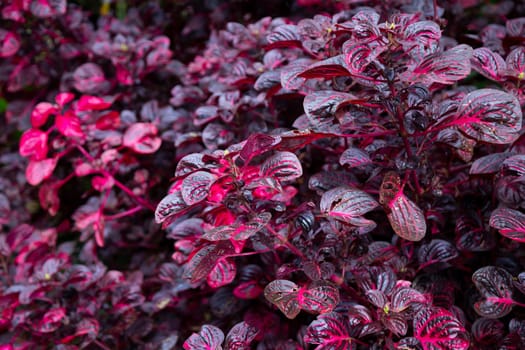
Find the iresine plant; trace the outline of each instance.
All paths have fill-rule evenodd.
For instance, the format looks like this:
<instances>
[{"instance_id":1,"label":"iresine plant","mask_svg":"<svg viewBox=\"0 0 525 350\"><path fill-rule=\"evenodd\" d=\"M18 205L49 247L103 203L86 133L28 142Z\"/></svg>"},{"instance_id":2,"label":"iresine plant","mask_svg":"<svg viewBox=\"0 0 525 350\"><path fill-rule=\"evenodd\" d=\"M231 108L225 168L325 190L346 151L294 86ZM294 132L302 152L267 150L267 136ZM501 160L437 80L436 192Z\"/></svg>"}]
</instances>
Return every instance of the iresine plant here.
<instances>
[{"instance_id":1,"label":"iresine plant","mask_svg":"<svg viewBox=\"0 0 525 350\"><path fill-rule=\"evenodd\" d=\"M511 51L506 60L485 48L478 49L443 38L441 25L419 14L400 13L385 17L371 9L274 24L263 40L252 29L232 24L214 38L200 62L237 67L242 60L244 70L205 72L217 77L220 85L195 113L195 124L221 128L220 136L232 133L228 140L216 139L202 151L184 156L178 163L168 195L157 206L155 218L175 241L174 259L189 282L197 289L213 291L211 310L231 304L236 312L252 305L242 318L232 316L232 310L220 310L219 319L239 319L226 335L217 325L205 325L185 341L184 349L247 349L257 341L260 348L305 348L311 343L318 349L394 348L403 349L465 349L483 343L484 334L469 335L467 318L472 311L456 307L456 296L467 280L450 281L447 277L479 265L474 257L495 247L498 238L492 228L514 241L524 241L525 214L520 211L522 201L518 187L525 168L520 154L522 122L519 88L522 77L519 46ZM471 291L478 323L491 324L521 303L513 298L512 275L500 267L480 267L471 277L477 292ZM274 119L277 126L236 141L234 134L241 120L250 119L253 108L244 109L242 99L262 93L265 108L277 108L284 99L292 106L302 101L302 112L289 122ZM500 86L477 88L471 84L472 69L493 80L505 83ZM233 45L234 54L219 58L217 45ZM190 87L179 86L173 91L175 98L182 91L189 95ZM262 40L263 51L254 56L254 48ZM245 86L248 79L255 85Z\"/></svg>"},{"instance_id":2,"label":"iresine plant","mask_svg":"<svg viewBox=\"0 0 525 350\"><path fill-rule=\"evenodd\" d=\"M0 88L0 113L5 114L5 130L0 137L0 350L46 349L327 350L397 349L402 350L525 349L525 268L522 245L525 241L525 140L522 113L525 89L525 7L518 2L398 0L267 2L255 6L249 2L194 1L164 2L134 1L103 2L102 8L84 1L19 0L0 4Z\"/></svg>"}]
</instances>

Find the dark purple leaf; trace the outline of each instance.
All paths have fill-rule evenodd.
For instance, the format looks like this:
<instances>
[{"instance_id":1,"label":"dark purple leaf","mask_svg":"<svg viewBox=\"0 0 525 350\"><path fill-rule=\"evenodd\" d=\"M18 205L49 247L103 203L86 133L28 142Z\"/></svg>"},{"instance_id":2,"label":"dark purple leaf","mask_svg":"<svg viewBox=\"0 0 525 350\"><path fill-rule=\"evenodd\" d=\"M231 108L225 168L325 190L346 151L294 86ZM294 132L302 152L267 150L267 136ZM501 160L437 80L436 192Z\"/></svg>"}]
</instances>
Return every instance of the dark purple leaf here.
<instances>
[{"instance_id":1,"label":"dark purple leaf","mask_svg":"<svg viewBox=\"0 0 525 350\"><path fill-rule=\"evenodd\" d=\"M466 350L470 347L468 337L464 328L459 321L450 311L436 307L428 307L420 310L415 316L413 320L414 335L419 341L425 350Z\"/></svg>"},{"instance_id":2,"label":"dark purple leaf","mask_svg":"<svg viewBox=\"0 0 525 350\"><path fill-rule=\"evenodd\" d=\"M313 313L321 313L319 314L330 312L336 307L339 301L339 291L335 286L320 283L317 285L311 285L307 290L301 289L299 292L297 297L301 309Z\"/></svg>"},{"instance_id":3,"label":"dark purple leaf","mask_svg":"<svg viewBox=\"0 0 525 350\"><path fill-rule=\"evenodd\" d=\"M287 318L294 319L298 315L301 310L297 297L298 291L301 289L295 283L287 280L274 280L266 286L264 292L265 298L280 309Z\"/></svg>"},{"instance_id":4,"label":"dark purple leaf","mask_svg":"<svg viewBox=\"0 0 525 350\"><path fill-rule=\"evenodd\" d=\"M484 318L479 318L472 324L472 334L477 343L482 344L485 346L496 346L503 337L505 333L505 327L503 323L497 320Z\"/></svg>"},{"instance_id":5,"label":"dark purple leaf","mask_svg":"<svg viewBox=\"0 0 525 350\"><path fill-rule=\"evenodd\" d=\"M240 152L240 157L247 163L249 163L251 159L268 151L274 146L278 144L281 140L281 138L277 136L273 136L265 134L256 133L250 135L246 141Z\"/></svg>"},{"instance_id":6,"label":"dark purple leaf","mask_svg":"<svg viewBox=\"0 0 525 350\"><path fill-rule=\"evenodd\" d=\"M304 98L303 105L306 114L312 124L320 127L326 123L331 124L335 118L335 114L339 107L346 102L356 99L354 95L337 91L325 90L315 91L309 94Z\"/></svg>"},{"instance_id":7,"label":"dark purple leaf","mask_svg":"<svg viewBox=\"0 0 525 350\"><path fill-rule=\"evenodd\" d=\"M203 160L204 155L200 153L193 153L185 156L180 160L176 167L175 176L179 177L185 175L189 173L197 170L204 169L206 165Z\"/></svg>"},{"instance_id":8,"label":"dark purple leaf","mask_svg":"<svg viewBox=\"0 0 525 350\"><path fill-rule=\"evenodd\" d=\"M288 152L277 152L273 155L265 160L261 167L260 173L262 176L271 177L277 178L281 182L293 180L298 178L302 176L302 167L300 161L294 153Z\"/></svg>"},{"instance_id":9,"label":"dark purple leaf","mask_svg":"<svg viewBox=\"0 0 525 350\"><path fill-rule=\"evenodd\" d=\"M364 72L368 65L373 62L376 58L376 54L371 46L367 44L358 44L345 46L343 48L345 55L345 66L352 75L359 75Z\"/></svg>"},{"instance_id":10,"label":"dark purple leaf","mask_svg":"<svg viewBox=\"0 0 525 350\"><path fill-rule=\"evenodd\" d=\"M474 308L480 316L490 318L497 318L502 317L510 313L514 304L512 297L512 276L505 270L501 268L492 266L487 266L477 270L472 276L472 280L484 300L479 301L474 304Z\"/></svg>"},{"instance_id":11,"label":"dark purple leaf","mask_svg":"<svg viewBox=\"0 0 525 350\"><path fill-rule=\"evenodd\" d=\"M222 350L222 344L224 340L224 335L222 331L218 328L214 326L210 325L203 325L199 333L194 333L184 342L183 347L186 350Z\"/></svg>"},{"instance_id":12,"label":"dark purple leaf","mask_svg":"<svg viewBox=\"0 0 525 350\"><path fill-rule=\"evenodd\" d=\"M508 238L522 243L525 242L525 215L519 211L513 209L505 208L498 208L492 212L489 222L490 226L498 230L500 234Z\"/></svg>"},{"instance_id":13,"label":"dark purple leaf","mask_svg":"<svg viewBox=\"0 0 525 350\"><path fill-rule=\"evenodd\" d=\"M508 152L502 152L500 153L493 153L482 157L477 159L473 163L470 169L470 174L490 174L495 173L499 171L503 162L508 158L513 156L515 154Z\"/></svg>"},{"instance_id":14,"label":"dark purple leaf","mask_svg":"<svg viewBox=\"0 0 525 350\"><path fill-rule=\"evenodd\" d=\"M267 212L262 212L251 220L245 223L235 223L231 225L225 225L216 227L205 232L202 238L211 241L215 241L228 240L232 239L236 241L241 241L246 240L260 231L266 226L271 219L271 214Z\"/></svg>"},{"instance_id":15,"label":"dark purple leaf","mask_svg":"<svg viewBox=\"0 0 525 350\"><path fill-rule=\"evenodd\" d=\"M204 171L198 171L188 175L182 182L181 190L181 194L184 201L188 206L193 205L202 201L208 196L210 188L218 177L208 172Z\"/></svg>"},{"instance_id":16,"label":"dark purple leaf","mask_svg":"<svg viewBox=\"0 0 525 350\"><path fill-rule=\"evenodd\" d=\"M455 258L459 255L457 250L453 244L445 240L437 239L433 239L428 243L421 245L418 251L417 255L420 269L428 266L432 264L441 263L446 262Z\"/></svg>"},{"instance_id":17,"label":"dark purple leaf","mask_svg":"<svg viewBox=\"0 0 525 350\"><path fill-rule=\"evenodd\" d=\"M176 214L180 213L188 207L179 191L170 194L163 198L157 206L155 213L155 220L157 223L161 223L165 221L169 217Z\"/></svg>"},{"instance_id":18,"label":"dark purple leaf","mask_svg":"<svg viewBox=\"0 0 525 350\"><path fill-rule=\"evenodd\" d=\"M509 153L509 157L508 158L504 160L502 164L504 169L507 169L515 173L520 176L525 174L525 155L512 155L512 153Z\"/></svg>"},{"instance_id":19,"label":"dark purple leaf","mask_svg":"<svg viewBox=\"0 0 525 350\"><path fill-rule=\"evenodd\" d=\"M232 245L228 243L223 244L211 244L205 246L196 252L185 266L183 277L189 280L193 284L198 283L205 280L219 262L224 259L224 257L234 253L234 249ZM226 269L227 265L223 265ZM229 275L224 277L232 277ZM227 272L225 269L223 272Z\"/></svg>"},{"instance_id":20,"label":"dark purple leaf","mask_svg":"<svg viewBox=\"0 0 525 350\"><path fill-rule=\"evenodd\" d=\"M304 339L305 342L311 344L319 344L314 350L351 350L355 349L355 344L354 339L350 334L349 324L348 320L338 313L334 312L319 315L308 327Z\"/></svg>"},{"instance_id":21,"label":"dark purple leaf","mask_svg":"<svg viewBox=\"0 0 525 350\"><path fill-rule=\"evenodd\" d=\"M258 334L259 330L245 322L240 322L233 326L226 336L225 349L238 350L249 350L253 347L250 345Z\"/></svg>"},{"instance_id":22,"label":"dark purple leaf","mask_svg":"<svg viewBox=\"0 0 525 350\"><path fill-rule=\"evenodd\" d=\"M304 71L311 65L312 61L311 59L302 58L290 63L287 67L286 67L281 70L280 77L281 85L284 89L291 90L299 90L306 80L303 76Z\"/></svg>"},{"instance_id":23,"label":"dark purple leaf","mask_svg":"<svg viewBox=\"0 0 525 350\"><path fill-rule=\"evenodd\" d=\"M507 56L506 61L506 75L507 75L516 79L521 79L525 78L525 48L519 46L511 51Z\"/></svg>"},{"instance_id":24,"label":"dark purple leaf","mask_svg":"<svg viewBox=\"0 0 525 350\"><path fill-rule=\"evenodd\" d=\"M522 124L522 114L519 102L515 97L509 94L498 90L490 89L481 89L470 93L463 98L457 112L458 118L455 122L464 133L473 138L479 141L498 144L506 144L515 141L519 136Z\"/></svg>"}]
</instances>

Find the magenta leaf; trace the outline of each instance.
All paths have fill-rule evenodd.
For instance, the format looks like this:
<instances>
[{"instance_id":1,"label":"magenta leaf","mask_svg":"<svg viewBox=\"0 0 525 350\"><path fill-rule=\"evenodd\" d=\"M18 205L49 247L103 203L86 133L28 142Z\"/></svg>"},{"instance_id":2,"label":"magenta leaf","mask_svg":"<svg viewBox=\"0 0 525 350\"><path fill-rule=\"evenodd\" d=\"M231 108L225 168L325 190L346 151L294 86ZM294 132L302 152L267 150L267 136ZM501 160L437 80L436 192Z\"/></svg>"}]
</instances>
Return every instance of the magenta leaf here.
<instances>
[{"instance_id":1,"label":"magenta leaf","mask_svg":"<svg viewBox=\"0 0 525 350\"><path fill-rule=\"evenodd\" d=\"M19 152L21 156L29 158L33 160L41 160L46 158L48 150L47 142L48 140L48 134L37 129L29 129L22 134L20 141L19 148Z\"/></svg>"},{"instance_id":2,"label":"magenta leaf","mask_svg":"<svg viewBox=\"0 0 525 350\"><path fill-rule=\"evenodd\" d=\"M78 101L76 107L78 111L101 110L109 108L112 104L112 102L100 97L87 95L82 95Z\"/></svg>"},{"instance_id":3,"label":"magenta leaf","mask_svg":"<svg viewBox=\"0 0 525 350\"><path fill-rule=\"evenodd\" d=\"M156 152L160 147L162 142L161 138L157 136L157 128L154 124L150 123L135 123L128 128L124 134L123 139L123 145L131 149L137 153L142 154L148 154Z\"/></svg>"},{"instance_id":4,"label":"magenta leaf","mask_svg":"<svg viewBox=\"0 0 525 350\"><path fill-rule=\"evenodd\" d=\"M490 226L498 230L503 236L521 243L525 243L525 214L521 213L520 211L508 208L498 208L492 212L489 222Z\"/></svg>"},{"instance_id":5,"label":"magenta leaf","mask_svg":"<svg viewBox=\"0 0 525 350\"><path fill-rule=\"evenodd\" d=\"M55 121L55 125L60 133L67 137L76 138L84 138L84 133L82 130L80 119L76 115L70 111L65 112L67 113L61 114L56 116Z\"/></svg>"},{"instance_id":6,"label":"magenta leaf","mask_svg":"<svg viewBox=\"0 0 525 350\"><path fill-rule=\"evenodd\" d=\"M207 282L210 287L214 288L218 288L229 284L235 279L236 271L237 271L235 263L227 259L220 259L213 268L207 277Z\"/></svg>"},{"instance_id":7,"label":"magenta leaf","mask_svg":"<svg viewBox=\"0 0 525 350\"><path fill-rule=\"evenodd\" d=\"M157 206L155 213L155 220L157 223L161 223L165 221L169 217L176 214L180 213L185 210L188 206L184 200L180 192L176 190L176 192L170 194L163 198Z\"/></svg>"},{"instance_id":8,"label":"magenta leaf","mask_svg":"<svg viewBox=\"0 0 525 350\"><path fill-rule=\"evenodd\" d=\"M210 325L203 325L199 333L194 333L184 342L183 347L186 350L222 350L222 344L224 340L224 335L222 331L218 328L214 326Z\"/></svg>"},{"instance_id":9,"label":"magenta leaf","mask_svg":"<svg viewBox=\"0 0 525 350\"><path fill-rule=\"evenodd\" d=\"M335 312L331 312L317 316L319 317L308 326L304 339L305 342L311 344L319 344L314 350L351 350L355 349L354 339L351 335L350 326L348 320L340 314Z\"/></svg>"},{"instance_id":10,"label":"magenta leaf","mask_svg":"<svg viewBox=\"0 0 525 350\"><path fill-rule=\"evenodd\" d=\"M225 349L238 350L249 350L253 347L250 345L259 333L259 331L256 327L252 326L247 323L243 321L234 325L228 333L226 337L225 344Z\"/></svg>"},{"instance_id":11,"label":"magenta leaf","mask_svg":"<svg viewBox=\"0 0 525 350\"><path fill-rule=\"evenodd\" d=\"M58 112L58 108L52 104L47 102L41 102L36 105L31 114L31 123L34 128L38 128L44 125L47 121L49 116Z\"/></svg>"},{"instance_id":12,"label":"magenta leaf","mask_svg":"<svg viewBox=\"0 0 525 350\"><path fill-rule=\"evenodd\" d=\"M297 294L300 289L295 283L287 280L274 280L267 285L264 290L265 298L280 309L287 318L294 319L300 312L301 308L297 299Z\"/></svg>"},{"instance_id":13,"label":"magenta leaf","mask_svg":"<svg viewBox=\"0 0 525 350\"><path fill-rule=\"evenodd\" d=\"M358 167L364 165L372 163L372 161L369 156L366 152L358 148L351 147L344 151L339 160L340 165L346 165L350 168Z\"/></svg>"},{"instance_id":14,"label":"magenta leaf","mask_svg":"<svg viewBox=\"0 0 525 350\"><path fill-rule=\"evenodd\" d=\"M469 341L465 330L458 319L449 311L438 307L428 307L420 310L415 316L413 320L414 336L421 344L424 350L465 350L469 348Z\"/></svg>"},{"instance_id":15,"label":"magenta leaf","mask_svg":"<svg viewBox=\"0 0 525 350\"><path fill-rule=\"evenodd\" d=\"M181 193L182 197L184 201L187 205L192 205L202 201L208 196L210 188L218 177L208 172L204 171L198 171L188 175L182 182Z\"/></svg>"},{"instance_id":16,"label":"magenta leaf","mask_svg":"<svg viewBox=\"0 0 525 350\"><path fill-rule=\"evenodd\" d=\"M502 57L498 54L485 47L481 47L474 50L471 60L472 68L479 73L489 79L493 80L498 81L502 80L502 74L504 74L506 69L506 64Z\"/></svg>"},{"instance_id":17,"label":"magenta leaf","mask_svg":"<svg viewBox=\"0 0 525 350\"><path fill-rule=\"evenodd\" d=\"M483 299L474 304L474 308L480 316L488 318L500 318L510 313L515 303L512 298L512 276L505 270L501 268L492 266L486 266L477 270L472 276L472 280L480 293Z\"/></svg>"},{"instance_id":18,"label":"magenta leaf","mask_svg":"<svg viewBox=\"0 0 525 350\"><path fill-rule=\"evenodd\" d=\"M498 90L490 89L481 89L470 93L463 98L457 111L458 119L454 123L467 135L479 141L497 144L507 144L516 140L519 136L522 124L522 112L518 100L513 96L509 94Z\"/></svg>"},{"instance_id":19,"label":"magenta leaf","mask_svg":"<svg viewBox=\"0 0 525 350\"><path fill-rule=\"evenodd\" d=\"M498 172L506 159L513 156L515 154L508 152L503 152L499 153L493 153L479 158L474 161L470 169L470 174L492 174ZM525 163L524 165L524 171L525 169Z\"/></svg>"},{"instance_id":20,"label":"magenta leaf","mask_svg":"<svg viewBox=\"0 0 525 350\"><path fill-rule=\"evenodd\" d=\"M280 182L293 180L302 176L302 167L300 161L294 153L288 152L277 152L273 155L267 158L261 166L260 173L263 176L269 177L273 177L277 178Z\"/></svg>"},{"instance_id":21,"label":"magenta leaf","mask_svg":"<svg viewBox=\"0 0 525 350\"><path fill-rule=\"evenodd\" d=\"M34 186L38 185L43 181L49 178L52 174L55 169L58 159L56 158L49 158L41 160L30 160L30 161L26 169L26 176L28 183Z\"/></svg>"},{"instance_id":22,"label":"magenta leaf","mask_svg":"<svg viewBox=\"0 0 525 350\"><path fill-rule=\"evenodd\" d=\"M16 54L19 49L21 44L18 35L14 33L0 28L0 58L10 57Z\"/></svg>"},{"instance_id":23,"label":"magenta leaf","mask_svg":"<svg viewBox=\"0 0 525 350\"><path fill-rule=\"evenodd\" d=\"M380 206L370 195L363 191L349 187L337 187L324 193L321 199L320 206L320 210L327 215L336 219L359 226L361 226L356 224L363 224L366 222L354 219L356 219Z\"/></svg>"}]
</instances>

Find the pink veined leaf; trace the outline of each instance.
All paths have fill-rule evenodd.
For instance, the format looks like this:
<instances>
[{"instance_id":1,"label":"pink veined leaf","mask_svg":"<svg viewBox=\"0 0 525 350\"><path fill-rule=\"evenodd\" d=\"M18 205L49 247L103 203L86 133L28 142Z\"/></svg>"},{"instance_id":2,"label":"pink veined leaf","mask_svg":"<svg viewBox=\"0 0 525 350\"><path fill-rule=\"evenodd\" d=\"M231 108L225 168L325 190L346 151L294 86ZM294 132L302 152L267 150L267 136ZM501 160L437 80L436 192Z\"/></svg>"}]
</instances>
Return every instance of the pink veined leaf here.
<instances>
[{"instance_id":1,"label":"pink veined leaf","mask_svg":"<svg viewBox=\"0 0 525 350\"><path fill-rule=\"evenodd\" d=\"M427 228L424 214L420 208L416 204L406 197L403 193L399 193L388 205L390 211L387 216L392 227L395 233L402 238L411 241L419 241L424 238Z\"/></svg>"},{"instance_id":2,"label":"pink veined leaf","mask_svg":"<svg viewBox=\"0 0 525 350\"><path fill-rule=\"evenodd\" d=\"M320 284L323 282L320 282L316 285L312 285L307 289L302 289L299 291L297 296L300 307L304 310L311 313L319 313L319 314L331 312L336 307L339 302L339 290L334 286L327 284Z\"/></svg>"},{"instance_id":3,"label":"pink veined leaf","mask_svg":"<svg viewBox=\"0 0 525 350\"><path fill-rule=\"evenodd\" d=\"M491 319L485 318L477 318L474 322L471 328L472 335L475 340L479 343L484 344L497 344L503 337L505 333L505 325L498 320Z\"/></svg>"},{"instance_id":4,"label":"pink veined leaf","mask_svg":"<svg viewBox=\"0 0 525 350\"><path fill-rule=\"evenodd\" d=\"M281 79L281 75L280 70L274 70L270 71L266 71L260 75L254 83L253 88L257 91L269 90L277 86L280 87Z\"/></svg>"},{"instance_id":5,"label":"pink veined leaf","mask_svg":"<svg viewBox=\"0 0 525 350\"><path fill-rule=\"evenodd\" d=\"M341 76L352 76L346 67L345 57L342 53L341 55L334 56L314 63L310 65L299 74L299 78L300 77L307 79L319 78L328 79Z\"/></svg>"},{"instance_id":6,"label":"pink veined leaf","mask_svg":"<svg viewBox=\"0 0 525 350\"><path fill-rule=\"evenodd\" d=\"M244 144L240 152L240 156L245 162L247 165L251 159L268 151L274 146L278 144L282 139L278 136L273 136L265 134L256 133L250 135Z\"/></svg>"},{"instance_id":7,"label":"pink veined leaf","mask_svg":"<svg viewBox=\"0 0 525 350\"><path fill-rule=\"evenodd\" d=\"M284 132L279 135L281 138L281 142L277 145L275 147L276 150L285 151L296 151L302 148L307 145L312 143L317 140L323 138L328 137L332 134L326 134L317 132L313 132L310 130L293 130Z\"/></svg>"},{"instance_id":8,"label":"pink veined leaf","mask_svg":"<svg viewBox=\"0 0 525 350\"><path fill-rule=\"evenodd\" d=\"M404 72L403 77L408 81L419 81L430 84L437 83L450 85L468 76L471 70L470 60L472 55L472 47L463 44L455 47L447 51L429 55L422 60L411 72Z\"/></svg>"},{"instance_id":9,"label":"pink veined leaf","mask_svg":"<svg viewBox=\"0 0 525 350\"><path fill-rule=\"evenodd\" d=\"M218 288L230 284L235 279L236 271L237 271L235 263L227 259L220 259L213 268L207 277L207 282L209 286L213 288Z\"/></svg>"},{"instance_id":10,"label":"pink veined leaf","mask_svg":"<svg viewBox=\"0 0 525 350\"><path fill-rule=\"evenodd\" d=\"M417 21L417 22L409 24L405 29L403 33L403 43L406 49L408 49L414 45L414 43L421 47L429 49L434 49L437 44L438 44L441 37L441 30L438 24L432 21Z\"/></svg>"},{"instance_id":11,"label":"pink veined leaf","mask_svg":"<svg viewBox=\"0 0 525 350\"><path fill-rule=\"evenodd\" d=\"M510 239L523 243L525 243L525 215L519 211L513 209L507 208L498 208L492 212L489 222L490 226L498 230L500 234Z\"/></svg>"},{"instance_id":12,"label":"pink veined leaf","mask_svg":"<svg viewBox=\"0 0 525 350\"><path fill-rule=\"evenodd\" d=\"M126 131L123 136L123 145L131 149L137 153L142 154L150 154L156 152L160 147L162 142L161 138L157 136L158 129L154 124L150 123L135 123L130 126Z\"/></svg>"},{"instance_id":13,"label":"pink veined leaf","mask_svg":"<svg viewBox=\"0 0 525 350\"><path fill-rule=\"evenodd\" d=\"M183 212L188 206L182 197L180 191L176 191L176 192L169 194L161 200L156 209L155 214L155 221L160 224L170 217L176 214Z\"/></svg>"},{"instance_id":14,"label":"pink veined leaf","mask_svg":"<svg viewBox=\"0 0 525 350\"><path fill-rule=\"evenodd\" d=\"M235 287L233 293L237 298L242 299L255 299L259 297L263 292L263 288L256 282L258 281L247 281L249 282L244 282Z\"/></svg>"},{"instance_id":15,"label":"pink veined leaf","mask_svg":"<svg viewBox=\"0 0 525 350\"><path fill-rule=\"evenodd\" d=\"M266 48L268 52L268 50L272 48L279 47L285 47L289 46L296 47L301 47L301 38L298 32L297 26L290 24L284 24L275 28L267 37L268 42L270 45Z\"/></svg>"},{"instance_id":16,"label":"pink veined leaf","mask_svg":"<svg viewBox=\"0 0 525 350\"><path fill-rule=\"evenodd\" d=\"M339 162L342 166L346 165L350 168L358 167L364 165L372 163L372 161L368 154L362 150L352 147L344 151L339 160Z\"/></svg>"},{"instance_id":17,"label":"pink veined leaf","mask_svg":"<svg viewBox=\"0 0 525 350\"><path fill-rule=\"evenodd\" d=\"M43 181L49 178L52 174L56 166L58 159L56 158L49 158L41 160L31 160L28 165L26 169L26 178L29 184L35 186L39 185Z\"/></svg>"},{"instance_id":18,"label":"pink veined leaf","mask_svg":"<svg viewBox=\"0 0 525 350\"><path fill-rule=\"evenodd\" d=\"M210 188L218 177L208 172L204 171L198 171L188 175L182 182L181 193L183 199L187 205L192 205L198 203L202 201L208 196Z\"/></svg>"},{"instance_id":19,"label":"pink veined leaf","mask_svg":"<svg viewBox=\"0 0 525 350\"><path fill-rule=\"evenodd\" d=\"M471 62L472 68L479 73L487 78L492 80L499 81L503 79L502 75L506 69L506 64L502 57L499 54L492 51L489 48L483 47L474 50L472 55Z\"/></svg>"},{"instance_id":20,"label":"pink veined leaf","mask_svg":"<svg viewBox=\"0 0 525 350\"><path fill-rule=\"evenodd\" d=\"M250 345L259 333L259 331L256 327L252 326L247 323L243 321L234 325L228 333L226 337L225 344L225 349L238 350L249 350L253 347Z\"/></svg>"},{"instance_id":21,"label":"pink veined leaf","mask_svg":"<svg viewBox=\"0 0 525 350\"><path fill-rule=\"evenodd\" d=\"M50 333L55 331L59 327L62 320L66 315L66 311L65 308L56 308L50 310L46 312L40 321L36 325L36 330L41 333Z\"/></svg>"},{"instance_id":22,"label":"pink veined leaf","mask_svg":"<svg viewBox=\"0 0 525 350\"><path fill-rule=\"evenodd\" d=\"M304 339L305 342L311 344L319 344L314 350L352 350L356 348L354 340L350 334L349 323L345 317L338 313L334 312L330 312L321 315L308 326Z\"/></svg>"},{"instance_id":23,"label":"pink veined leaf","mask_svg":"<svg viewBox=\"0 0 525 350\"><path fill-rule=\"evenodd\" d=\"M300 162L296 155L293 153L285 151L286 152L277 152L273 155L266 159L261 166L260 173L263 176L269 177L273 177L277 178L281 182L293 180L302 176L302 167Z\"/></svg>"},{"instance_id":24,"label":"pink veined leaf","mask_svg":"<svg viewBox=\"0 0 525 350\"><path fill-rule=\"evenodd\" d=\"M458 319L449 311L438 307L428 307L420 310L415 316L413 320L414 336L421 344L424 350L467 350L470 344L465 330Z\"/></svg>"},{"instance_id":25,"label":"pink veined leaf","mask_svg":"<svg viewBox=\"0 0 525 350\"><path fill-rule=\"evenodd\" d=\"M439 239L434 239L429 242L421 245L418 251L417 256L419 264L419 270L433 264L443 263L458 257L459 254L454 244L448 241Z\"/></svg>"},{"instance_id":26,"label":"pink veined leaf","mask_svg":"<svg viewBox=\"0 0 525 350\"><path fill-rule=\"evenodd\" d=\"M457 119L453 121L454 125L458 125L459 129L467 135L479 141L497 144L506 144L514 142L519 136L522 125L522 113L519 102L514 96L502 91L491 89L480 89L466 95L461 102L457 112Z\"/></svg>"},{"instance_id":27,"label":"pink veined leaf","mask_svg":"<svg viewBox=\"0 0 525 350\"><path fill-rule=\"evenodd\" d=\"M429 304L430 302L422 293L412 288L408 287L404 287L400 288L396 287L396 288L392 294L391 299L390 308L392 312L399 313L404 311L414 304Z\"/></svg>"},{"instance_id":28,"label":"pink veined leaf","mask_svg":"<svg viewBox=\"0 0 525 350\"><path fill-rule=\"evenodd\" d=\"M287 318L294 319L300 312L301 308L297 299L297 294L300 289L294 282L286 280L274 280L267 285L264 290L265 298L280 309Z\"/></svg>"},{"instance_id":29,"label":"pink veined leaf","mask_svg":"<svg viewBox=\"0 0 525 350\"><path fill-rule=\"evenodd\" d=\"M31 114L31 123L33 128L38 128L44 125L47 121L49 116L58 112L58 108L54 105L48 102L41 102L36 105Z\"/></svg>"},{"instance_id":30,"label":"pink veined leaf","mask_svg":"<svg viewBox=\"0 0 525 350\"><path fill-rule=\"evenodd\" d=\"M377 53L376 54L369 44L355 44L351 46L344 46L343 49L345 53L345 66L352 75L359 75L364 72L368 65L376 59Z\"/></svg>"},{"instance_id":31,"label":"pink veined leaf","mask_svg":"<svg viewBox=\"0 0 525 350\"><path fill-rule=\"evenodd\" d=\"M183 347L186 350L222 350L222 344L224 340L224 335L222 331L218 328L214 326L210 325L203 325L199 333L194 333L184 342Z\"/></svg>"},{"instance_id":32,"label":"pink veined leaf","mask_svg":"<svg viewBox=\"0 0 525 350\"><path fill-rule=\"evenodd\" d=\"M516 18L507 20L505 24L506 29L507 33L510 37L520 37L524 35L525 33L525 19L522 17L518 18Z\"/></svg>"},{"instance_id":33,"label":"pink veined leaf","mask_svg":"<svg viewBox=\"0 0 525 350\"><path fill-rule=\"evenodd\" d=\"M525 47L519 46L514 49L507 55L506 60L506 75L512 77L516 79L521 79L525 78Z\"/></svg>"},{"instance_id":34,"label":"pink veined leaf","mask_svg":"<svg viewBox=\"0 0 525 350\"><path fill-rule=\"evenodd\" d=\"M363 191L349 187L341 186L330 190L324 193L321 199L320 206L320 210L327 215L336 219L349 223L358 223L355 219L377 208L380 205L369 195Z\"/></svg>"},{"instance_id":35,"label":"pink veined leaf","mask_svg":"<svg viewBox=\"0 0 525 350\"><path fill-rule=\"evenodd\" d=\"M322 90L318 91L315 91L309 94L304 98L303 107L308 118L313 125L317 127L321 127L325 124L332 124L335 119L335 113L345 102L357 99L354 95L337 91L327 90Z\"/></svg>"},{"instance_id":36,"label":"pink veined leaf","mask_svg":"<svg viewBox=\"0 0 525 350\"><path fill-rule=\"evenodd\" d=\"M55 121L55 125L60 133L67 137L78 138L84 138L84 133L82 130L80 119L71 111L67 111L63 114L56 115Z\"/></svg>"},{"instance_id":37,"label":"pink veined leaf","mask_svg":"<svg viewBox=\"0 0 525 350\"><path fill-rule=\"evenodd\" d=\"M17 53L19 49L21 44L18 35L14 33L0 28L0 58L10 57Z\"/></svg>"},{"instance_id":38,"label":"pink veined leaf","mask_svg":"<svg viewBox=\"0 0 525 350\"><path fill-rule=\"evenodd\" d=\"M509 153L509 157L503 161L502 166L504 169L509 170L514 172L518 175L520 176L525 174L525 155L520 154L516 155L511 155L513 154Z\"/></svg>"},{"instance_id":39,"label":"pink veined leaf","mask_svg":"<svg viewBox=\"0 0 525 350\"><path fill-rule=\"evenodd\" d=\"M20 141L19 148L19 152L21 156L29 158L33 160L41 160L46 158L48 150L47 141L48 141L48 137L47 133L37 129L29 129L22 134Z\"/></svg>"},{"instance_id":40,"label":"pink veined leaf","mask_svg":"<svg viewBox=\"0 0 525 350\"><path fill-rule=\"evenodd\" d=\"M196 170L205 169L206 165L203 160L204 155L200 153L193 153L185 156L180 160L176 167L175 176L182 176Z\"/></svg>"},{"instance_id":41,"label":"pink veined leaf","mask_svg":"<svg viewBox=\"0 0 525 350\"><path fill-rule=\"evenodd\" d=\"M480 316L490 318L500 318L510 313L515 303L512 298L513 279L511 275L505 270L501 268L492 266L486 266L475 271L471 278L483 299L474 304L474 308Z\"/></svg>"},{"instance_id":42,"label":"pink veined leaf","mask_svg":"<svg viewBox=\"0 0 525 350\"><path fill-rule=\"evenodd\" d=\"M469 173L478 175L483 174L492 174L498 172L505 160L514 155L514 153L508 152L502 152L498 153L493 153L482 157L477 159L473 162ZM525 174L525 161L523 170Z\"/></svg>"}]
</instances>

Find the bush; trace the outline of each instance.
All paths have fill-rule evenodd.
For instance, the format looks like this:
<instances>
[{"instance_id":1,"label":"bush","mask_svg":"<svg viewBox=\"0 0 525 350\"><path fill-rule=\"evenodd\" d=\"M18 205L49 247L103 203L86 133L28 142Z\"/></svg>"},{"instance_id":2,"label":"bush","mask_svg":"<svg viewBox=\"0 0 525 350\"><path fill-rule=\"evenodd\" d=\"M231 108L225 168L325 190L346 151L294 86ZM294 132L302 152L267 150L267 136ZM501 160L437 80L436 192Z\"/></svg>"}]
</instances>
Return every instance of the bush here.
<instances>
[{"instance_id":1,"label":"bush","mask_svg":"<svg viewBox=\"0 0 525 350\"><path fill-rule=\"evenodd\" d=\"M525 349L525 271L520 246L525 240L525 140L522 130L525 69L525 7L514 2L448 1L298 1L287 6L271 1L256 9L249 2L187 1L172 4L134 1L102 4L98 16L92 3L28 0L1 5L4 23L0 32L1 107L5 115L0 174L0 268L1 349L384 349Z\"/></svg>"}]
</instances>

